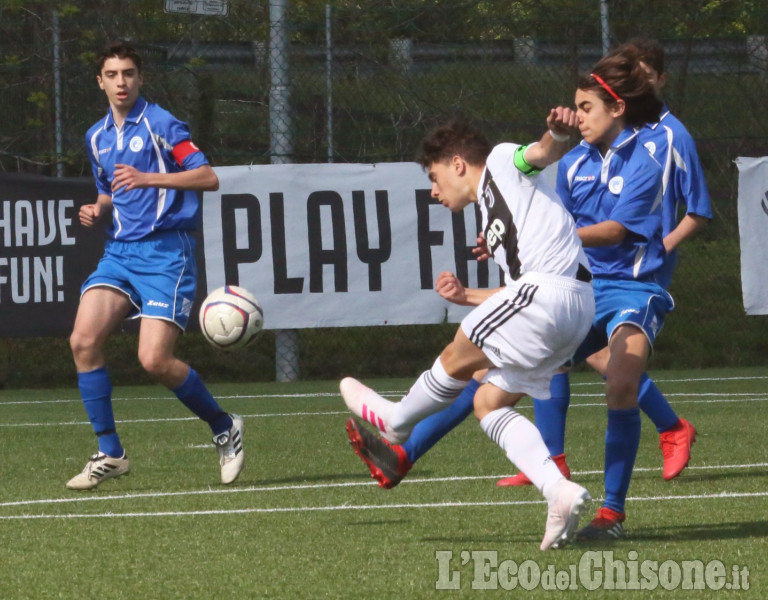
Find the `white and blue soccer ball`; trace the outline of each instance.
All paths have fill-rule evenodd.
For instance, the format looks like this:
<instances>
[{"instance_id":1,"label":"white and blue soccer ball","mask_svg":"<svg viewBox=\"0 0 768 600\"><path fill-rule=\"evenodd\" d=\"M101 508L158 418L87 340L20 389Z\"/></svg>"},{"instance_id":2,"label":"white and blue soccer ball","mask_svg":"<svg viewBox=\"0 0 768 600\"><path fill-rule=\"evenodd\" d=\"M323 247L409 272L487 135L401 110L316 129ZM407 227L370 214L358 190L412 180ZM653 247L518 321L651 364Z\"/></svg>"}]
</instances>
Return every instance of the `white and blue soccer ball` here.
<instances>
[{"instance_id":1,"label":"white and blue soccer ball","mask_svg":"<svg viewBox=\"0 0 768 600\"><path fill-rule=\"evenodd\" d=\"M212 291L202 303L199 314L200 327L204 336L209 343L219 349L230 350L241 348L250 342L263 329L263 311L259 302L253 294L241 287L235 286L224 286Z\"/></svg>"}]
</instances>

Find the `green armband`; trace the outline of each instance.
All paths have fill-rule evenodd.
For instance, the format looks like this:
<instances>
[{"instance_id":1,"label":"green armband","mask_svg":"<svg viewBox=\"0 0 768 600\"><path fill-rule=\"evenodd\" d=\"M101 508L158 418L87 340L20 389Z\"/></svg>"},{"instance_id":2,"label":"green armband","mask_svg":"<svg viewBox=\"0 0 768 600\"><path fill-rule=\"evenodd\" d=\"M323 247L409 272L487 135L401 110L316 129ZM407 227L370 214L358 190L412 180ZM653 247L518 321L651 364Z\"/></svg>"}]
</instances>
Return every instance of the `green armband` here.
<instances>
[{"instance_id":1,"label":"green armband","mask_svg":"<svg viewBox=\"0 0 768 600\"><path fill-rule=\"evenodd\" d=\"M524 153L528 146L518 146L515 151L513 158L515 167L522 173L525 175L534 175L542 171L541 169L529 164L524 157Z\"/></svg>"}]
</instances>

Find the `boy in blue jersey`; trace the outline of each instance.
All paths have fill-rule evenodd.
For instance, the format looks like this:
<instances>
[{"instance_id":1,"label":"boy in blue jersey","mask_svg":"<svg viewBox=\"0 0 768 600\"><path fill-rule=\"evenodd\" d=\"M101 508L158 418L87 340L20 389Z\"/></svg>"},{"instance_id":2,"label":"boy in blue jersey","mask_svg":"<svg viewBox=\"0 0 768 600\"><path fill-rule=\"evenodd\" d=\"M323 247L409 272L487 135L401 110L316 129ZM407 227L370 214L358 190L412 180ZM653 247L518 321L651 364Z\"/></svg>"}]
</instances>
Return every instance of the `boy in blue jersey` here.
<instances>
[{"instance_id":1,"label":"boy in blue jersey","mask_svg":"<svg viewBox=\"0 0 768 600\"><path fill-rule=\"evenodd\" d=\"M104 254L95 271L85 280L70 342L77 373L81 396L98 442L98 452L92 456L81 473L66 482L68 488L78 490L93 489L105 480L128 473L131 465L116 431L111 399L112 387L103 352L105 341L124 318L140 318L138 357L144 369L159 382L171 389L187 408L210 426L218 450L222 483L233 483L243 467L242 418L224 412L193 369L174 356L174 344L187 325L195 293L197 275L192 234L200 221L198 192L218 190L218 178L203 154L191 141L188 126L157 105L146 102L139 94L142 83L140 56L132 46L118 41L105 48L97 59L97 82L108 98L108 114L89 129L85 139L98 192L96 202L79 208L80 223L88 228L111 214Z\"/></svg>"}]
</instances>

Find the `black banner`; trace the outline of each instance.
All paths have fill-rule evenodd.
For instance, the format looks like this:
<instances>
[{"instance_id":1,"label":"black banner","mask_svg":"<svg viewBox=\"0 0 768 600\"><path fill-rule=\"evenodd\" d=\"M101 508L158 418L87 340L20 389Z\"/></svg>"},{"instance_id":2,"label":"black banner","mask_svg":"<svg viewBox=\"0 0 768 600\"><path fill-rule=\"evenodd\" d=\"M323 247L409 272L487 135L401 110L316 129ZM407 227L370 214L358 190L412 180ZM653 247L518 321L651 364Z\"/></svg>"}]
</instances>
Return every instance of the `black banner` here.
<instances>
[{"instance_id":1,"label":"black banner","mask_svg":"<svg viewBox=\"0 0 768 600\"><path fill-rule=\"evenodd\" d=\"M80 226L78 218L79 206L96 200L96 189L91 177L62 179L30 175L0 174L0 336L66 335L71 331L78 304L81 283L95 267L103 251L105 238L104 227L90 229Z\"/></svg>"}]
</instances>

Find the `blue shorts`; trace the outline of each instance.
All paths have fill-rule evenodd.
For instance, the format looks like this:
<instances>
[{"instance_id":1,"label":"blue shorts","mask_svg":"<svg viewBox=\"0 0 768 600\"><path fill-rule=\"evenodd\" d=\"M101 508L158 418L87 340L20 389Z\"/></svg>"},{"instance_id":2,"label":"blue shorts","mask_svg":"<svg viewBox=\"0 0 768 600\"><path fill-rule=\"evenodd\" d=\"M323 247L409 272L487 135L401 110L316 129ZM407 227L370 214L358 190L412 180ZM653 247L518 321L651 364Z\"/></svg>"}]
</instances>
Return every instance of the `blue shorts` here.
<instances>
[{"instance_id":1,"label":"blue shorts","mask_svg":"<svg viewBox=\"0 0 768 600\"><path fill-rule=\"evenodd\" d=\"M626 324L635 326L644 332L652 349L657 335L663 327L665 315L674 309L674 302L672 297L666 290L656 283L627 280L613 280L594 278L593 283L596 305L596 312L594 321L587 336L576 351L573 361L577 363L584 361L587 357L605 347L618 326Z\"/></svg>"},{"instance_id":2,"label":"blue shorts","mask_svg":"<svg viewBox=\"0 0 768 600\"><path fill-rule=\"evenodd\" d=\"M156 233L137 241L107 240L105 247L105 252L96 269L82 285L81 294L90 288L104 286L120 290L129 297L133 307L127 318L149 317L174 322L183 330L187 327L195 294L197 279L197 270L194 252L195 241L188 231L175 230Z\"/></svg>"}]
</instances>

